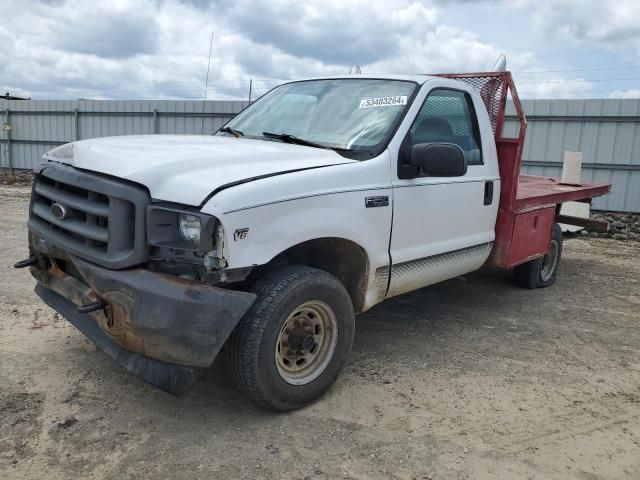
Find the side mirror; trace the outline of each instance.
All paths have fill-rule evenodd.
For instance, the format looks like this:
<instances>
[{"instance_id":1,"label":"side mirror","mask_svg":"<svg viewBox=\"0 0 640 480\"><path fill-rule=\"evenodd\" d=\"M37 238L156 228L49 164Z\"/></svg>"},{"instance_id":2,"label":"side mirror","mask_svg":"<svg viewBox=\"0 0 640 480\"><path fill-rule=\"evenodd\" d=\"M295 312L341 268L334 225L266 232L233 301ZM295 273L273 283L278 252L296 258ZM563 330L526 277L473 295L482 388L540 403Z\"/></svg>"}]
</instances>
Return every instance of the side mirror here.
<instances>
[{"instance_id":1,"label":"side mirror","mask_svg":"<svg viewBox=\"0 0 640 480\"><path fill-rule=\"evenodd\" d=\"M424 176L439 177L445 177L462 176L466 174L467 170L467 163L462 149L457 145L449 143L421 143L413 146L411 151L410 164Z\"/></svg>"}]
</instances>

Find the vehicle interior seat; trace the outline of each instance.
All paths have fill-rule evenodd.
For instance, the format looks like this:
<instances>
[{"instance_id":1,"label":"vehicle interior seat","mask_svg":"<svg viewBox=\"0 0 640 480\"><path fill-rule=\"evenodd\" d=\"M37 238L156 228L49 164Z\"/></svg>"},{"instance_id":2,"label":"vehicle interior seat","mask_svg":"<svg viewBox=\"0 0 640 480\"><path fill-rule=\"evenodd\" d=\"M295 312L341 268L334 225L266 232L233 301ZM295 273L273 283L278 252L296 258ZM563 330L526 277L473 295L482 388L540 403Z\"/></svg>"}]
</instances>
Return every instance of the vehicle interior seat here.
<instances>
[{"instance_id":1,"label":"vehicle interior seat","mask_svg":"<svg viewBox=\"0 0 640 480\"><path fill-rule=\"evenodd\" d=\"M434 142L441 143L452 143L458 145L463 151L469 165L482 164L480 149L471 135L454 135L450 122L444 117L429 116L421 120L411 132L411 145Z\"/></svg>"},{"instance_id":2,"label":"vehicle interior seat","mask_svg":"<svg viewBox=\"0 0 640 480\"><path fill-rule=\"evenodd\" d=\"M441 117L426 117L420 121L412 131L412 144L436 142L451 142L453 135L453 131L448 119Z\"/></svg>"}]
</instances>

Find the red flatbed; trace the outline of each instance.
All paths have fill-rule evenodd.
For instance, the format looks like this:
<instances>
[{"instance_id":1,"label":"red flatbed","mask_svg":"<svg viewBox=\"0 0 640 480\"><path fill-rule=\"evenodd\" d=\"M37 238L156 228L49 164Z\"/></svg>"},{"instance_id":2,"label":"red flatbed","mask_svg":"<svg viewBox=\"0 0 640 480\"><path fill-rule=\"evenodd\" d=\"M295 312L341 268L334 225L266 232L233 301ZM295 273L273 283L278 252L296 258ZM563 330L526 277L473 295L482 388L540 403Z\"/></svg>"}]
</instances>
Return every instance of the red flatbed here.
<instances>
[{"instance_id":1,"label":"red flatbed","mask_svg":"<svg viewBox=\"0 0 640 480\"><path fill-rule=\"evenodd\" d=\"M569 201L579 201L586 198L588 199L609 193L611 185L602 183L584 183L580 185L569 185L561 184L557 178L525 175L520 175L516 192L515 207L515 211L524 211L531 208L540 207L546 205L555 205Z\"/></svg>"},{"instance_id":2,"label":"red flatbed","mask_svg":"<svg viewBox=\"0 0 640 480\"><path fill-rule=\"evenodd\" d=\"M520 172L527 122L510 72L486 72L482 73L442 74L440 76L468 82L478 90L484 102L492 124L497 151L501 182L501 190L498 214L495 229L495 239L493 248L488 264L504 268L510 268L543 256L549 251L550 240L553 226L558 220L562 203L570 201L590 202L593 197L604 195L610 191L611 185L599 183L586 183L579 185L568 185L560 183L559 179L547 177L520 175ZM520 128L518 138L506 138L502 136L508 93L511 96Z\"/></svg>"}]
</instances>

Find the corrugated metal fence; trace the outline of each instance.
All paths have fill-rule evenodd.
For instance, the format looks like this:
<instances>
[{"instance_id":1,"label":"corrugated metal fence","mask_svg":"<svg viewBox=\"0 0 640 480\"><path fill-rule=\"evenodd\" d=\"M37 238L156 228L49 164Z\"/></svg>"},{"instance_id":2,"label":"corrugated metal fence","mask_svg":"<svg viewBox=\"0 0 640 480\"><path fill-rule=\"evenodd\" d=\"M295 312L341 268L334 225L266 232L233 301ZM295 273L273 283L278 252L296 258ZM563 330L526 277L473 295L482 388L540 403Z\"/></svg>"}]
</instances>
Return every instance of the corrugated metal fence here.
<instances>
[{"instance_id":1,"label":"corrugated metal fence","mask_svg":"<svg viewBox=\"0 0 640 480\"><path fill-rule=\"evenodd\" d=\"M564 150L583 151L583 179L613 183L612 194L594 201L594 209L640 212L640 100L623 100L531 100L522 102L529 121L524 157L526 174L560 176ZM247 104L243 101L194 101L103 101L89 100L67 101L14 101L0 100L0 113L4 112L4 123L11 125L11 130L4 130L0 136L0 165L7 168L10 159L14 168L31 168L46 151L57 145L74 140L113 135L167 133L196 134L213 132ZM509 120L505 127L505 135L514 135L515 123Z\"/></svg>"},{"instance_id":2,"label":"corrugated metal fence","mask_svg":"<svg viewBox=\"0 0 640 480\"><path fill-rule=\"evenodd\" d=\"M58 145L76 140L117 135L154 134L189 134L212 133L229 120L248 103L243 101L130 101L111 101L89 100L63 101L30 100L18 101L0 100L0 114L4 113L3 124L11 124L10 131L4 130L1 136L1 166L8 167L10 159L14 168L28 169L33 167L45 152Z\"/></svg>"},{"instance_id":3,"label":"corrugated metal fence","mask_svg":"<svg viewBox=\"0 0 640 480\"><path fill-rule=\"evenodd\" d=\"M594 200L593 208L601 210L640 212L640 100L635 99L615 100L525 100L522 104L528 120L527 133L523 158L525 164L524 173L547 176L560 176L564 151L583 151L583 167L582 178L586 181L612 182L613 188L609 195ZM505 135L514 135L516 126L512 120L505 125Z\"/></svg>"}]
</instances>

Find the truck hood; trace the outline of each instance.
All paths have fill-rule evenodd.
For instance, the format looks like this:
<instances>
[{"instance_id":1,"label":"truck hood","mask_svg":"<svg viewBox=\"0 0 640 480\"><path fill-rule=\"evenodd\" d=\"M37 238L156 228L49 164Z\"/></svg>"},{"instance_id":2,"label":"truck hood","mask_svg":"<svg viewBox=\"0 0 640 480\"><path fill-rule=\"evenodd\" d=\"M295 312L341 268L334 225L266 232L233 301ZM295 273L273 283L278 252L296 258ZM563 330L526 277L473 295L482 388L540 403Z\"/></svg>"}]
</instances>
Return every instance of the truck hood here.
<instances>
[{"instance_id":1,"label":"truck hood","mask_svg":"<svg viewBox=\"0 0 640 480\"><path fill-rule=\"evenodd\" d=\"M42 159L66 164L82 169L106 174L142 184L149 189L152 198L195 206L200 205L213 192L228 184L300 170L354 162L333 151L272 141L219 136L177 135L148 135L108 137L79 141L63 145L46 153Z\"/></svg>"}]
</instances>

